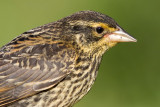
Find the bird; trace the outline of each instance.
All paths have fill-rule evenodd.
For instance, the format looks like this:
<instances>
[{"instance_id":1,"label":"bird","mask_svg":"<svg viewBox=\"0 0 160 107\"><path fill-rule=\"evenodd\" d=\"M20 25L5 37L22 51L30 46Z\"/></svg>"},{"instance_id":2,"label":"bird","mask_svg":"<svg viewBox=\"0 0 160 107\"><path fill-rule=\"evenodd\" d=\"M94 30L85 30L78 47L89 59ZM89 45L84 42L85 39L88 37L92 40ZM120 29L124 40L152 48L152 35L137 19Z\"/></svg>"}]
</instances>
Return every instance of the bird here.
<instances>
[{"instance_id":1,"label":"bird","mask_svg":"<svg viewBox=\"0 0 160 107\"><path fill-rule=\"evenodd\" d=\"M97 12L89 10L85 11L80 11L54 22L49 23L25 32L20 35L7 44L0 48L0 107L71 107L77 102L85 95L87 94L93 85L97 76L102 57L106 51L120 42L136 42L137 40L124 31L112 18L107 15Z\"/></svg>"}]
</instances>

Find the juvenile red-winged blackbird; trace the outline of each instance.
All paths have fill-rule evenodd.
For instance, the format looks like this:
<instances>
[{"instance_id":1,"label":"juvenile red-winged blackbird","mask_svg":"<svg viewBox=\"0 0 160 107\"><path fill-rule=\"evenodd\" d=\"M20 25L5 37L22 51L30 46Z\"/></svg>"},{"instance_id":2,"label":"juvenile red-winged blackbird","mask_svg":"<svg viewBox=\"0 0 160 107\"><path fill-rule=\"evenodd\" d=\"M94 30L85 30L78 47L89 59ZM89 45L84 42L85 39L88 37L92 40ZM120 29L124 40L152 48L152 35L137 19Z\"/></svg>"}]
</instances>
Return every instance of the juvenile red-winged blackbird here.
<instances>
[{"instance_id":1,"label":"juvenile red-winged blackbird","mask_svg":"<svg viewBox=\"0 0 160 107\"><path fill-rule=\"evenodd\" d=\"M107 50L118 42L135 42L137 41L122 30L120 26L110 17L97 12L91 11L81 11L70 16L62 19L58 21L44 25L34 29L25 32L4 46L0 50L0 106L19 107L66 107L71 106L79 100L89 91L95 80L101 60L102 56L105 52Z\"/></svg>"}]
</instances>

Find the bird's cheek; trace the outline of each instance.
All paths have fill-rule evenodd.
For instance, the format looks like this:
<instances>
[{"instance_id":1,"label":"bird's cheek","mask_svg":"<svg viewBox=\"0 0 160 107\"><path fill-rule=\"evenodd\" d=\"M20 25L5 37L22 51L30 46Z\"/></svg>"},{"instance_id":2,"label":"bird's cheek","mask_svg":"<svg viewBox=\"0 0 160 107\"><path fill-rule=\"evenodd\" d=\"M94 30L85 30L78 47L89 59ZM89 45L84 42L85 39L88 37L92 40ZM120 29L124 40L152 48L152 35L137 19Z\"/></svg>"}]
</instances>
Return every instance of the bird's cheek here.
<instances>
[{"instance_id":1,"label":"bird's cheek","mask_svg":"<svg viewBox=\"0 0 160 107\"><path fill-rule=\"evenodd\" d=\"M109 48L110 48L116 45L118 42L107 42L107 46L109 46Z\"/></svg>"}]
</instances>

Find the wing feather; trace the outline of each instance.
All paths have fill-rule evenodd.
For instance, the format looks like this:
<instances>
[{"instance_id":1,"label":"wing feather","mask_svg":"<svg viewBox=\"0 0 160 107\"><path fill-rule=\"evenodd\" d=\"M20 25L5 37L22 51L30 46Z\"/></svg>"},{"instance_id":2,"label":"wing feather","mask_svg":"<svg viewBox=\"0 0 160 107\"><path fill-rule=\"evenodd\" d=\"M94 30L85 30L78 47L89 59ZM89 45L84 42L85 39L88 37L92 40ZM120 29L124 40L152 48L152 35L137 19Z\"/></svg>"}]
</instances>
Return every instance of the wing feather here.
<instances>
[{"instance_id":1,"label":"wing feather","mask_svg":"<svg viewBox=\"0 0 160 107\"><path fill-rule=\"evenodd\" d=\"M67 47L62 46L64 47L59 46L56 44L50 44L51 46L49 47L53 47L52 52L50 51L44 51L48 53L43 54L43 57L37 56L34 56L34 51L33 49L32 54L33 55L29 57L21 56L18 60L18 55L22 53L16 53L17 56L12 56L15 58L10 57L8 58L12 61L8 61L4 59L9 57L2 58L0 58L0 106L3 106L16 101L23 98L31 96L40 92L51 88L58 84L61 81L70 73L72 67L71 66L74 62L74 58L76 57L75 53L73 49L66 49ZM37 48L40 47L40 49L44 50L40 44ZM43 48L47 47L48 45L47 43L45 47L44 45ZM47 58L49 54L50 58ZM39 49L36 49L36 53L37 51ZM53 51L56 49L56 52ZM22 51L25 52L25 50ZM2 55L0 55L0 56L4 56ZM71 55L70 56L70 57L67 56ZM70 54L73 53L72 55Z\"/></svg>"}]
</instances>

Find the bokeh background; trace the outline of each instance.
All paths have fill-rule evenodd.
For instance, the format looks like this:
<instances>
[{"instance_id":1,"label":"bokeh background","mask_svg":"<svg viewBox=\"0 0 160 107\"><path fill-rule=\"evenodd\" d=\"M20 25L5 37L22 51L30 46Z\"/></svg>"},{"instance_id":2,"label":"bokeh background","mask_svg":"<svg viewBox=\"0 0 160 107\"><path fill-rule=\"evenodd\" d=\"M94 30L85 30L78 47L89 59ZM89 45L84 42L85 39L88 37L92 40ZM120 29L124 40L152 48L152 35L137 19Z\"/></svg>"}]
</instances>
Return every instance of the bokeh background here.
<instances>
[{"instance_id":1,"label":"bokeh background","mask_svg":"<svg viewBox=\"0 0 160 107\"><path fill-rule=\"evenodd\" d=\"M105 54L102 61L97 79L93 87L89 93L78 103L73 107L160 107L160 11L160 0L0 0L0 46L4 45L23 32L44 24L55 21L71 14L78 11L85 10L94 10L108 15L114 18L127 32L139 41L136 43L120 43Z\"/></svg>"}]
</instances>

